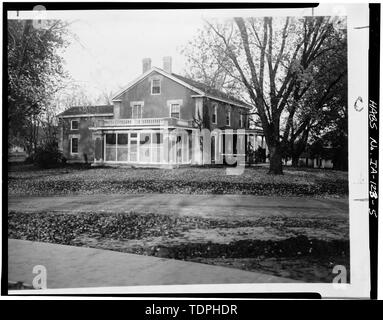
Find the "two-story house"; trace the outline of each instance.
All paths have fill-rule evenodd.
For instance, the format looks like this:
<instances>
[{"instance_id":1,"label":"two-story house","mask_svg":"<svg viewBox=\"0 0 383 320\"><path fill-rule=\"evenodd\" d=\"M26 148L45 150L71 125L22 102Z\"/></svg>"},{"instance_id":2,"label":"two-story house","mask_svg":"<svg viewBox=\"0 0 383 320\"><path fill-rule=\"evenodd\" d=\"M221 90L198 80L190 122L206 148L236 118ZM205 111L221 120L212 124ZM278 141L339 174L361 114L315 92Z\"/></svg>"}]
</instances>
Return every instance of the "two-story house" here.
<instances>
[{"instance_id":1,"label":"two-story house","mask_svg":"<svg viewBox=\"0 0 383 320\"><path fill-rule=\"evenodd\" d=\"M253 150L259 146L265 147L262 130L249 129L249 113L251 106L236 98L198 82L183 77L172 72L172 57L164 57L163 68L151 67L151 59L143 59L143 71L141 75L113 97L113 106L72 107L59 115L61 126L61 147L65 157L71 162L88 161L97 164L122 164L136 166L185 165L189 164L218 163L228 154L244 153L250 145ZM237 133L241 133L245 140L245 149L239 152L236 147ZM224 143L227 135L233 137L232 147Z\"/></svg>"}]
</instances>

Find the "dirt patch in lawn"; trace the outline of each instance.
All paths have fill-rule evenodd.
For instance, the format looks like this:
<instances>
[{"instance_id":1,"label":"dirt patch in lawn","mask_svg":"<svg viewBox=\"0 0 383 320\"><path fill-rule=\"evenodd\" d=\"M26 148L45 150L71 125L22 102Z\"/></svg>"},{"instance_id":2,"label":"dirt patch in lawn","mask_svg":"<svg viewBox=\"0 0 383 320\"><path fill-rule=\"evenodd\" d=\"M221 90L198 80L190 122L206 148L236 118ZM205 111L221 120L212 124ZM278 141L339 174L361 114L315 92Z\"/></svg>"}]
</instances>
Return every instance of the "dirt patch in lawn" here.
<instances>
[{"instance_id":1,"label":"dirt patch in lawn","mask_svg":"<svg viewBox=\"0 0 383 320\"><path fill-rule=\"evenodd\" d=\"M331 282L333 278L331 271L334 265L341 264L349 268L348 223L346 219L276 217L258 217L250 220L216 219L197 217L131 213L121 214L99 213L82 213L66 214L46 212L40 213L31 213L8 212L8 238L81 246L197 262L268 273L307 282Z\"/></svg>"},{"instance_id":2,"label":"dirt patch in lawn","mask_svg":"<svg viewBox=\"0 0 383 320\"><path fill-rule=\"evenodd\" d=\"M312 283L328 283L333 281L335 275L332 271L335 265L342 265L346 267L349 272L349 257L347 256L337 256L335 257L328 257L325 259L309 257L273 257L239 258L197 258L189 260L195 262L234 268L250 271L254 270L281 277L299 280ZM348 271L347 283L350 283L349 273Z\"/></svg>"},{"instance_id":3,"label":"dirt patch in lawn","mask_svg":"<svg viewBox=\"0 0 383 320\"><path fill-rule=\"evenodd\" d=\"M233 241L226 244L219 244L210 242L196 243L186 243L175 245L169 240L166 245L164 239L156 238L126 241L122 240L96 238L84 236L76 238L74 245L138 254L202 263L265 273L281 277L285 277L306 282L319 282L331 283L334 277L332 271L335 265L344 265L349 272L349 252L348 241L342 240L325 241L321 240L311 240L306 237L296 237L278 241L264 240Z\"/></svg>"}]
</instances>

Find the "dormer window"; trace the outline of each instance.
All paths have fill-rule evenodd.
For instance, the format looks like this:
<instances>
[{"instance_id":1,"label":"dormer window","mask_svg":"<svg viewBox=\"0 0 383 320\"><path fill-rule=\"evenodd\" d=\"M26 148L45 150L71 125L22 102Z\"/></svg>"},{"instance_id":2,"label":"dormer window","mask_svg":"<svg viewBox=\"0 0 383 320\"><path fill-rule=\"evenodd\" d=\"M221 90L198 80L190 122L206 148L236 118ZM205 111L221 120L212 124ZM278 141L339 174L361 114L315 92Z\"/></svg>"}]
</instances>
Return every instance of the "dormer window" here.
<instances>
[{"instance_id":1,"label":"dormer window","mask_svg":"<svg viewBox=\"0 0 383 320\"><path fill-rule=\"evenodd\" d=\"M71 120L71 130L78 130L79 128L79 121L77 120Z\"/></svg>"},{"instance_id":2,"label":"dormer window","mask_svg":"<svg viewBox=\"0 0 383 320\"><path fill-rule=\"evenodd\" d=\"M152 80L151 93L153 95L160 95L161 93L161 81L158 79L154 79Z\"/></svg>"}]
</instances>

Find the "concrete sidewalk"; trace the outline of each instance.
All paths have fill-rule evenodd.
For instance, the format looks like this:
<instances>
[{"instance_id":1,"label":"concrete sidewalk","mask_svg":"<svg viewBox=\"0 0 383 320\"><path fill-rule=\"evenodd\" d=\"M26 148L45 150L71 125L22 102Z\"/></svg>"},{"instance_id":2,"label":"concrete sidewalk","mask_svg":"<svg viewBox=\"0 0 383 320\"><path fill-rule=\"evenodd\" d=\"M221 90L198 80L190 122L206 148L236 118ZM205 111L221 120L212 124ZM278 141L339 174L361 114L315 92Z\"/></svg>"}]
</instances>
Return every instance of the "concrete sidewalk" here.
<instances>
[{"instance_id":1,"label":"concrete sidewalk","mask_svg":"<svg viewBox=\"0 0 383 320\"><path fill-rule=\"evenodd\" d=\"M164 214L189 215L197 215L203 217L236 217L247 218L263 216L275 216L333 217L348 218L348 198L333 199L294 197L272 197L248 195L213 195L167 194L101 194L99 195L75 195L42 197L30 196L8 196L9 210L24 212L40 212L45 211L68 212L113 212L113 213L134 211L138 213L145 212Z\"/></svg>"},{"instance_id":2,"label":"concrete sidewalk","mask_svg":"<svg viewBox=\"0 0 383 320\"><path fill-rule=\"evenodd\" d=\"M117 286L194 284L260 283L280 283L299 282L293 280L260 273L203 264L167 259L95 249L10 239L8 243L9 258L8 263L8 280L14 282L22 282L30 285L36 275L32 272L35 265L43 265L47 271L47 289L62 288L108 287Z\"/></svg>"}]
</instances>

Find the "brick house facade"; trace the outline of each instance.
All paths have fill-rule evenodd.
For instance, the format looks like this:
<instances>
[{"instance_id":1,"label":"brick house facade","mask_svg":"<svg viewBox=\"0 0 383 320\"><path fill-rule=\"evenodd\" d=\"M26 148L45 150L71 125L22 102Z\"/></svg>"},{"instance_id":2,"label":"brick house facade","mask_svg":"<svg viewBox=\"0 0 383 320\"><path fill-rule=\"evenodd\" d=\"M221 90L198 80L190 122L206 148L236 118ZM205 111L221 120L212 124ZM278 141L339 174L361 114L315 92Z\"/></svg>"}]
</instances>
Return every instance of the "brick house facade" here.
<instances>
[{"instance_id":1,"label":"brick house facade","mask_svg":"<svg viewBox=\"0 0 383 320\"><path fill-rule=\"evenodd\" d=\"M61 132L60 145L65 157L71 162L92 162L96 164L111 164L141 166L167 165L171 166L208 163L217 163L228 154L240 153L235 144L237 134L244 137L246 149L250 146L255 149L259 146L265 147L262 131L258 129L249 129L248 115L251 106L236 98L171 72L171 57L165 57L163 69L151 66L150 59L143 59L143 74L113 97L113 106L72 107L59 115ZM208 147L212 155L206 155L205 149L201 150L200 141L201 131L210 131ZM228 134L234 138L234 148L226 148L225 139Z\"/></svg>"}]
</instances>

